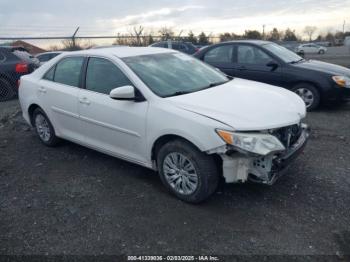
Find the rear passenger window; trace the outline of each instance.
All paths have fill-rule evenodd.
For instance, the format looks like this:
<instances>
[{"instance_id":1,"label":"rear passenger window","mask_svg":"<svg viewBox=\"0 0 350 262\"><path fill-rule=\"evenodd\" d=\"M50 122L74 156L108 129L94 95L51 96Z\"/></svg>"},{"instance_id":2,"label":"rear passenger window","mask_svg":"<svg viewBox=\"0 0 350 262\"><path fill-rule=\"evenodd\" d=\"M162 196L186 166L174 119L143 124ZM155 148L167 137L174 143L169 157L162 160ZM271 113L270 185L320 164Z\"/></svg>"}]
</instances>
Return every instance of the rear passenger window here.
<instances>
[{"instance_id":1,"label":"rear passenger window","mask_svg":"<svg viewBox=\"0 0 350 262\"><path fill-rule=\"evenodd\" d=\"M54 79L54 75L56 66L55 68L55 66L53 67L44 75L43 79L51 81L55 80Z\"/></svg>"},{"instance_id":2,"label":"rear passenger window","mask_svg":"<svg viewBox=\"0 0 350 262\"><path fill-rule=\"evenodd\" d=\"M99 58L90 58L87 69L86 78L86 89L96 92L109 95L111 90L120 87L133 84L130 81L118 67L111 62L105 59Z\"/></svg>"},{"instance_id":3,"label":"rear passenger window","mask_svg":"<svg viewBox=\"0 0 350 262\"><path fill-rule=\"evenodd\" d=\"M207 52L204 57L204 61L210 63L231 63L232 61L233 49L233 45L224 45L215 48Z\"/></svg>"},{"instance_id":4,"label":"rear passenger window","mask_svg":"<svg viewBox=\"0 0 350 262\"><path fill-rule=\"evenodd\" d=\"M40 62L46 62L50 60L51 58L51 54L43 54L45 55L41 55L36 58L38 58Z\"/></svg>"},{"instance_id":5,"label":"rear passenger window","mask_svg":"<svg viewBox=\"0 0 350 262\"><path fill-rule=\"evenodd\" d=\"M82 57L68 57L70 58L65 58L59 62L56 66L56 68L54 76L54 81L63 84L76 87L79 87L79 83L82 65L83 65L84 58Z\"/></svg>"}]
</instances>

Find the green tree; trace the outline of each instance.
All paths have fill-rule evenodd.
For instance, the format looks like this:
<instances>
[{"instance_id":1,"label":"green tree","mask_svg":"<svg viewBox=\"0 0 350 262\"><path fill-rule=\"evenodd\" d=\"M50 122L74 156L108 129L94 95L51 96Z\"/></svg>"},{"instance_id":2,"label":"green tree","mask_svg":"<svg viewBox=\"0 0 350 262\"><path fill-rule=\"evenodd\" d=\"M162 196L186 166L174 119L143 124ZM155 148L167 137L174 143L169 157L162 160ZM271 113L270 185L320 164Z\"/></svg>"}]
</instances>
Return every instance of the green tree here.
<instances>
[{"instance_id":1,"label":"green tree","mask_svg":"<svg viewBox=\"0 0 350 262\"><path fill-rule=\"evenodd\" d=\"M209 43L209 39L203 31L198 37L198 43L202 45L208 45Z\"/></svg>"},{"instance_id":2,"label":"green tree","mask_svg":"<svg viewBox=\"0 0 350 262\"><path fill-rule=\"evenodd\" d=\"M193 33L191 30L188 35L187 40L188 41L194 44L197 44L198 43L198 39L197 38Z\"/></svg>"},{"instance_id":3,"label":"green tree","mask_svg":"<svg viewBox=\"0 0 350 262\"><path fill-rule=\"evenodd\" d=\"M246 39L255 39L260 40L262 39L262 35L259 31L255 30L246 30L243 36Z\"/></svg>"},{"instance_id":4,"label":"green tree","mask_svg":"<svg viewBox=\"0 0 350 262\"><path fill-rule=\"evenodd\" d=\"M294 30L292 30L288 28L287 28L284 34L284 36L283 40L286 41L296 41L298 40Z\"/></svg>"},{"instance_id":5,"label":"green tree","mask_svg":"<svg viewBox=\"0 0 350 262\"><path fill-rule=\"evenodd\" d=\"M220 42L230 41L238 39L241 39L241 36L237 35L233 33L229 33L227 32L219 35L220 39Z\"/></svg>"},{"instance_id":6,"label":"green tree","mask_svg":"<svg viewBox=\"0 0 350 262\"><path fill-rule=\"evenodd\" d=\"M281 38L281 33L279 32L277 28L273 28L273 30L269 33L268 38L269 41L279 41L282 37Z\"/></svg>"}]
</instances>

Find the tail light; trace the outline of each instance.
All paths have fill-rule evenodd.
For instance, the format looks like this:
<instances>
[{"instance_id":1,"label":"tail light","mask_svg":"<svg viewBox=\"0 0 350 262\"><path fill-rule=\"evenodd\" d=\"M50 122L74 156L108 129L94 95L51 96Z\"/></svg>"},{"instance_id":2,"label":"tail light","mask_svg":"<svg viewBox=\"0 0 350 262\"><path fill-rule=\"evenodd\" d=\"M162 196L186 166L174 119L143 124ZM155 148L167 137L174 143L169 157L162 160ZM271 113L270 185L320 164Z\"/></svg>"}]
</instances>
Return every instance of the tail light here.
<instances>
[{"instance_id":1,"label":"tail light","mask_svg":"<svg viewBox=\"0 0 350 262\"><path fill-rule=\"evenodd\" d=\"M16 71L18 73L28 73L29 71L28 64L23 62L21 63L16 64L15 72Z\"/></svg>"}]
</instances>

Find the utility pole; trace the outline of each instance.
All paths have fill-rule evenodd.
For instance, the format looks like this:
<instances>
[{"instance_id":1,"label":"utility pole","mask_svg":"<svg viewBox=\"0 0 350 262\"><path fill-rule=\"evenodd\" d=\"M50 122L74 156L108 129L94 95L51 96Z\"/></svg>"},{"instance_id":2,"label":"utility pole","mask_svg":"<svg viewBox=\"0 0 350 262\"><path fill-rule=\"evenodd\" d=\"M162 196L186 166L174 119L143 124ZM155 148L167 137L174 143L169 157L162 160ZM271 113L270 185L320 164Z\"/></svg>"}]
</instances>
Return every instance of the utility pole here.
<instances>
[{"instance_id":1,"label":"utility pole","mask_svg":"<svg viewBox=\"0 0 350 262\"><path fill-rule=\"evenodd\" d=\"M345 34L345 30L346 20L344 20L343 25L343 34Z\"/></svg>"},{"instance_id":2,"label":"utility pole","mask_svg":"<svg viewBox=\"0 0 350 262\"><path fill-rule=\"evenodd\" d=\"M264 23L263 28L263 34L262 35L264 41L265 39L265 29L266 25Z\"/></svg>"}]
</instances>

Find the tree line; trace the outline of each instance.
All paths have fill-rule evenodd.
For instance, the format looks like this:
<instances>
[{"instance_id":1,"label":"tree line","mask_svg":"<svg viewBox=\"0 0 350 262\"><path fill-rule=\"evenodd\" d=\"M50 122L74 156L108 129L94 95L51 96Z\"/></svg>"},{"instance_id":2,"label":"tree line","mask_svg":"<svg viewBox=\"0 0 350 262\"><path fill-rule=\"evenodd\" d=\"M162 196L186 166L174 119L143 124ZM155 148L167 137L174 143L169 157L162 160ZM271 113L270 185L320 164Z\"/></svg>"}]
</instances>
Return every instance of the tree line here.
<instances>
[{"instance_id":1,"label":"tree line","mask_svg":"<svg viewBox=\"0 0 350 262\"><path fill-rule=\"evenodd\" d=\"M186 35L182 35L182 31L176 34L173 28L163 27L156 32L152 31L147 32L143 26L132 27L127 34L122 34L118 33L113 45L143 46L147 46L159 41L165 41L169 39L175 40L179 40L193 43L195 45L208 45L217 42L221 42L246 39L251 40L264 40L276 42L283 41L287 42L291 41L300 42L303 40L301 36L297 34L295 30L288 28L285 30L279 30L277 27L268 32L261 32L257 30L245 30L244 34L239 34L227 32L214 36L211 34L207 35L205 32L201 32L199 35L195 35L192 30ZM325 34L319 34L316 38L317 27L313 26L306 26L302 32L308 37L308 41L326 41L333 45L337 44L339 39L343 39L347 36L350 36L350 32L329 32ZM88 40L73 41L71 40L66 40L62 42L63 50L76 50L90 48L96 44ZM50 49L60 49L56 46Z\"/></svg>"}]
</instances>

